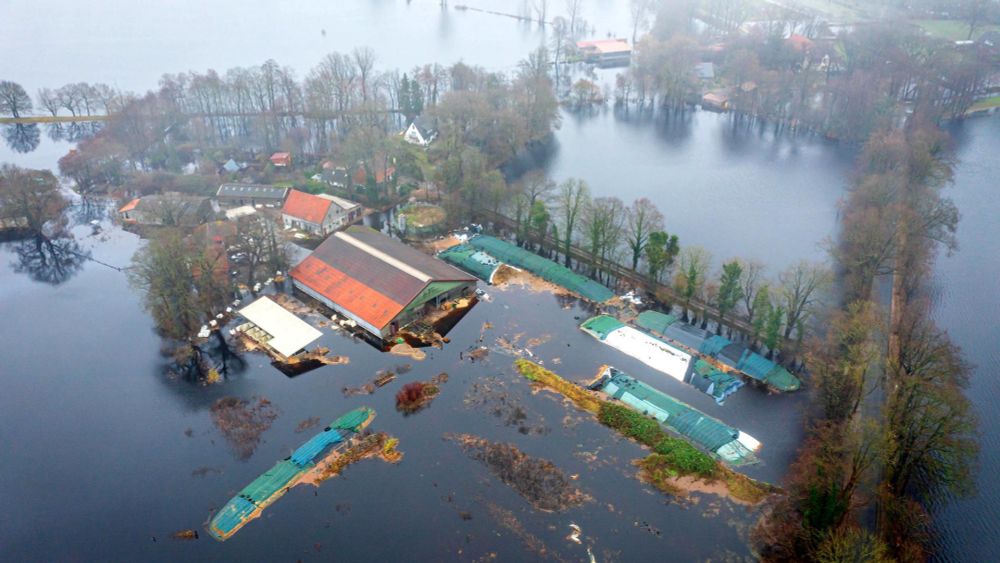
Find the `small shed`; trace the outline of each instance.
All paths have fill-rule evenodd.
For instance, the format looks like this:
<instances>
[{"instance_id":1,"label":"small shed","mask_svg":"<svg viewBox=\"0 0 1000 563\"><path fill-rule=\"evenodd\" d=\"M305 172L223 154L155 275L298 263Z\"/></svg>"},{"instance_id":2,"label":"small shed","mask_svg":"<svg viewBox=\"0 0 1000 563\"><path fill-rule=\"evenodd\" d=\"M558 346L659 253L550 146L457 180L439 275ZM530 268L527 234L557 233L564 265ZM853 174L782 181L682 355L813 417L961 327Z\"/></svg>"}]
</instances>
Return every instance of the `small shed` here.
<instances>
[{"instance_id":1,"label":"small shed","mask_svg":"<svg viewBox=\"0 0 1000 563\"><path fill-rule=\"evenodd\" d=\"M266 349L285 358L291 357L322 336L321 332L266 296L263 296L237 312L249 322L239 327L241 332Z\"/></svg>"}]
</instances>

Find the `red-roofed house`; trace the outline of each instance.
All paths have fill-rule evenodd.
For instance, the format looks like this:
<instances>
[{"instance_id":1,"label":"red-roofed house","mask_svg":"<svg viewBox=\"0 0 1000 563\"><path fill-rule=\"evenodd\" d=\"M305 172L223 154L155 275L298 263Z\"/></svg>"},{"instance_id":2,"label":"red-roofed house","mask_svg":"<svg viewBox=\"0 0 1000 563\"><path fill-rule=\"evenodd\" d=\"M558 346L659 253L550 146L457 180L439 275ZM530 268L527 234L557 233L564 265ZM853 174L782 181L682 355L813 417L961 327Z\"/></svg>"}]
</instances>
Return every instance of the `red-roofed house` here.
<instances>
[{"instance_id":1,"label":"red-roofed house","mask_svg":"<svg viewBox=\"0 0 1000 563\"><path fill-rule=\"evenodd\" d=\"M376 185L381 185L388 181L391 181L395 174L395 167L389 166L388 168L375 171L375 181ZM353 176L352 179L355 185L360 186L365 186L367 179L367 173L364 167L358 167Z\"/></svg>"},{"instance_id":2,"label":"red-roofed house","mask_svg":"<svg viewBox=\"0 0 1000 563\"><path fill-rule=\"evenodd\" d=\"M813 46L813 41L803 35L797 34L791 34L786 41L786 42L791 48L801 53L805 53L811 50Z\"/></svg>"},{"instance_id":3,"label":"red-roofed house","mask_svg":"<svg viewBox=\"0 0 1000 563\"><path fill-rule=\"evenodd\" d=\"M352 226L327 238L318 248L290 272L295 287L352 320L369 333L383 341L448 300L471 294L476 287L476 279L452 266L367 227Z\"/></svg>"},{"instance_id":4,"label":"red-roofed house","mask_svg":"<svg viewBox=\"0 0 1000 563\"><path fill-rule=\"evenodd\" d=\"M325 235L347 223L356 219L361 214L361 205L338 197L325 194L315 195L292 189L289 194L282 209L283 224L288 228L294 228L321 235Z\"/></svg>"},{"instance_id":5,"label":"red-roofed house","mask_svg":"<svg viewBox=\"0 0 1000 563\"><path fill-rule=\"evenodd\" d=\"M290 167L292 163L292 158L291 153L285 152L275 152L270 158L270 162L276 167Z\"/></svg>"}]
</instances>

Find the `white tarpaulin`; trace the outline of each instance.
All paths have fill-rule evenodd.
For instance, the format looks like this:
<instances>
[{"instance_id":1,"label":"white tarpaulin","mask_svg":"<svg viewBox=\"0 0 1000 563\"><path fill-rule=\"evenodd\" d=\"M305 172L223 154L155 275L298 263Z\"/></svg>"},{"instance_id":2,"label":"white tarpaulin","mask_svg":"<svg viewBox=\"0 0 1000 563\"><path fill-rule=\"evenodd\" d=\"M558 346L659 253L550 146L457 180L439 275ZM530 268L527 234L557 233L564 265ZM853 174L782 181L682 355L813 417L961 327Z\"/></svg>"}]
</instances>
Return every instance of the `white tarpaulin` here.
<instances>
[{"instance_id":1,"label":"white tarpaulin","mask_svg":"<svg viewBox=\"0 0 1000 563\"><path fill-rule=\"evenodd\" d=\"M319 338L322 333L267 297L263 296L237 312L242 316L272 337L267 343L272 348L280 354L287 357L294 354Z\"/></svg>"},{"instance_id":2,"label":"white tarpaulin","mask_svg":"<svg viewBox=\"0 0 1000 563\"><path fill-rule=\"evenodd\" d=\"M604 338L605 343L678 380L683 382L691 360L691 355L670 346L663 342L635 329L625 326L611 332Z\"/></svg>"}]
</instances>

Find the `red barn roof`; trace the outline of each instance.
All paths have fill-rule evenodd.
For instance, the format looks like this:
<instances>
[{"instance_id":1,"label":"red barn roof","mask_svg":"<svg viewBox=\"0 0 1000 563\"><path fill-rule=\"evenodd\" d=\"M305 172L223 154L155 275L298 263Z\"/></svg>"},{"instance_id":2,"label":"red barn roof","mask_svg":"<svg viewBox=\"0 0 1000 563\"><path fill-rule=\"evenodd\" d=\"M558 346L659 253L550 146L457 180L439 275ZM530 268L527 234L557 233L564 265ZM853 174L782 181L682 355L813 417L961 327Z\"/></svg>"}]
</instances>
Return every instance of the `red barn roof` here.
<instances>
[{"instance_id":1,"label":"red barn roof","mask_svg":"<svg viewBox=\"0 0 1000 563\"><path fill-rule=\"evenodd\" d=\"M290 272L291 277L363 321L379 329L384 328L396 317L431 283L452 281L475 282L475 278L439 260L366 227L355 226L329 237L308 257Z\"/></svg>"},{"instance_id":2,"label":"red barn roof","mask_svg":"<svg viewBox=\"0 0 1000 563\"><path fill-rule=\"evenodd\" d=\"M395 173L395 167L390 166L386 169L382 170L376 170L375 175L375 180L376 184L383 184L386 180L391 178ZM352 178L355 184L362 185L366 183L367 178L367 174L364 167L359 167L354 174Z\"/></svg>"},{"instance_id":3,"label":"red barn roof","mask_svg":"<svg viewBox=\"0 0 1000 563\"><path fill-rule=\"evenodd\" d=\"M294 189L290 191L282 209L283 213L311 223L321 224L326 216L329 208L333 202L328 199Z\"/></svg>"}]
</instances>

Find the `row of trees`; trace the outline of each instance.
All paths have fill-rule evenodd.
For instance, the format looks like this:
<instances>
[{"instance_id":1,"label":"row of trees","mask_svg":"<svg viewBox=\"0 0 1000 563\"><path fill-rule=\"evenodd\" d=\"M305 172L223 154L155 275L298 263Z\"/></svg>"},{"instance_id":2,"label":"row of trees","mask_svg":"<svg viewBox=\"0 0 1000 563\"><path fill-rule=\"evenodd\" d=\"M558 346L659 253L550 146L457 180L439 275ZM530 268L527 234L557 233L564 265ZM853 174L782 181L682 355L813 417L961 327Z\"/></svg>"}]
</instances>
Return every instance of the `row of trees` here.
<instances>
[{"instance_id":1,"label":"row of trees","mask_svg":"<svg viewBox=\"0 0 1000 563\"><path fill-rule=\"evenodd\" d=\"M844 307L833 313L826 338L812 346L809 359L815 391L815 407L806 442L789 476L788 495L775 505L770 518L754 532L765 559L790 561L836 554L858 553L865 560L923 561L928 555L928 505L948 496L967 494L972 488L971 472L977 449L975 438L976 421L964 392L970 372L957 347L934 325L928 280L937 248L954 249L958 213L940 191L952 179L945 135L925 122L914 120L905 128L880 131L871 137L860 160L859 175L843 211L843 235L834 252L841 274ZM880 307L875 286L880 276L892 276L892 297L888 314ZM866 527L856 516L868 509L875 515L874 524Z\"/></svg>"},{"instance_id":2,"label":"row of trees","mask_svg":"<svg viewBox=\"0 0 1000 563\"><path fill-rule=\"evenodd\" d=\"M824 264L801 261L781 272L773 282L766 279L763 265L758 262L736 259L726 262L713 274L714 260L709 252L697 246L680 247L678 236L667 233L663 215L649 199L640 198L627 205L616 197L592 197L586 181L570 178L557 185L540 173L532 173L509 188L512 194L509 202L491 211L505 214L513 220L517 240L524 246L557 259L561 257L567 267L574 267L599 280L612 282L616 265L643 274L653 282L665 284L676 298L684 320L706 327L713 322L720 334L728 321L738 316L748 328L742 335L755 347L762 345L773 355L784 342L794 339L800 341L806 336L812 320L829 294L833 276ZM693 302L710 305L712 311L702 310L700 320L694 314ZM573 264L574 249L581 249L589 259L585 262Z\"/></svg>"}]
</instances>

